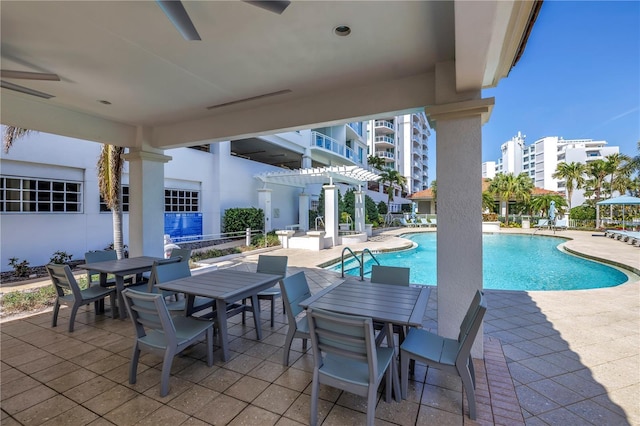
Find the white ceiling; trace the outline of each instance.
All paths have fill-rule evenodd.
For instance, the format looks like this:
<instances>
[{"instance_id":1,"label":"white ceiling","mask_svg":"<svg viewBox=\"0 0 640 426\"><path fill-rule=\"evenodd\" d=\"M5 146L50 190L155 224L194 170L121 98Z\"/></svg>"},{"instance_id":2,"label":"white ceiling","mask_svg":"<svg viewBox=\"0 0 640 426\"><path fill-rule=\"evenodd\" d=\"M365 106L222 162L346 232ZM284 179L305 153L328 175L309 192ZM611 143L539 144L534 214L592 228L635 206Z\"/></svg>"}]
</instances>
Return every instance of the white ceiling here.
<instances>
[{"instance_id":1,"label":"white ceiling","mask_svg":"<svg viewBox=\"0 0 640 426\"><path fill-rule=\"evenodd\" d=\"M465 91L492 85L508 73L521 42L526 34L533 3L504 1L458 2L442 1L293 1L281 16L240 1L188 1L182 2L203 40L186 42L154 1L2 1L1 6L1 69L56 73L62 81L4 80L56 96L48 100L2 89L2 123L119 145L134 146L144 143L160 148L189 145L205 140L221 140L370 116L382 113L419 109L435 101L435 65L444 61L461 61L455 72ZM285 93L211 109L207 107L284 91ZM348 25L353 31L348 37L337 37L332 30L339 25ZM464 28L455 25L464 18Z\"/></svg>"}]
</instances>

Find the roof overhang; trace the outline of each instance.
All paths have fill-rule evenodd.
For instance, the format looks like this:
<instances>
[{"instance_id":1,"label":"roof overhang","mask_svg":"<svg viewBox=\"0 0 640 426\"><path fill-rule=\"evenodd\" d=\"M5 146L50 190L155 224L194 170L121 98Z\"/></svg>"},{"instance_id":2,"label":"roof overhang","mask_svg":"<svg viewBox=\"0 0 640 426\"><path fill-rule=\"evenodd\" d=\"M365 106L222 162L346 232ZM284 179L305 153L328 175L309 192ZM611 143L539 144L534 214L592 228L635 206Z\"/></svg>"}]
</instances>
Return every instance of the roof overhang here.
<instances>
[{"instance_id":1,"label":"roof overhang","mask_svg":"<svg viewBox=\"0 0 640 426\"><path fill-rule=\"evenodd\" d=\"M256 175L254 177L263 181L261 182L305 188L308 184L345 183L355 185L363 185L369 181L376 181L380 179L379 175L371 171L355 166L333 166L334 167L300 169L283 171L284 172L269 172Z\"/></svg>"}]
</instances>

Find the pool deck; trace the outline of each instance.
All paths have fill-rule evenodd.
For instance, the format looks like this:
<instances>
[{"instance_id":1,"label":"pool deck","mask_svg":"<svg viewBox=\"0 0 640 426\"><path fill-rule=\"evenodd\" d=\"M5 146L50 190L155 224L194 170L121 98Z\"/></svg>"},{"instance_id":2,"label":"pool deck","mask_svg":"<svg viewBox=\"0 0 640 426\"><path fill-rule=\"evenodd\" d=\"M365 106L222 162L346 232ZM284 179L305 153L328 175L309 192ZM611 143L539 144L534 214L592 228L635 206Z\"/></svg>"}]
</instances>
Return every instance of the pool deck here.
<instances>
[{"instance_id":1,"label":"pool deck","mask_svg":"<svg viewBox=\"0 0 640 426\"><path fill-rule=\"evenodd\" d=\"M230 330L232 353L230 361L222 363L217 349L214 368L206 368L202 343L175 359L167 398L158 396L161 357L143 355L136 385L128 384L127 373L133 335L130 322L94 315L91 309L79 312L74 333L66 332L67 310L62 310L58 328L50 328L51 311L1 322L0 370L2 424L188 424L285 425L308 424L312 356L302 351L300 341L294 341L289 368L281 366L282 346L287 328L281 304L277 303L276 325L272 329L263 317L263 340L257 343L252 325L242 326L234 316ZM409 398L401 403L379 400L376 413L376 425L414 425L419 424L640 425L640 281L635 280L613 288L564 292L525 292L486 290L489 307L484 321L485 360L474 360L477 376L478 421L469 420L459 380L419 365L410 386ZM571 238L566 244L568 249L640 270L640 248L590 232L556 231L555 236ZM313 292L340 281L339 274L316 267L340 256L342 247L317 252L279 248L268 253L289 256L289 274L304 270ZM321 391L320 423L327 425L364 424L364 399L328 389ZM385 231L363 244L349 246L356 251L366 247L372 250L396 249L408 243L398 235L409 232L434 232L427 229L405 228ZM255 271L257 254L210 261L221 266ZM437 329L437 289L433 289L423 323L426 328ZM500 233L534 233L530 230L505 230ZM555 235L549 231L537 231L537 235Z\"/></svg>"}]
</instances>

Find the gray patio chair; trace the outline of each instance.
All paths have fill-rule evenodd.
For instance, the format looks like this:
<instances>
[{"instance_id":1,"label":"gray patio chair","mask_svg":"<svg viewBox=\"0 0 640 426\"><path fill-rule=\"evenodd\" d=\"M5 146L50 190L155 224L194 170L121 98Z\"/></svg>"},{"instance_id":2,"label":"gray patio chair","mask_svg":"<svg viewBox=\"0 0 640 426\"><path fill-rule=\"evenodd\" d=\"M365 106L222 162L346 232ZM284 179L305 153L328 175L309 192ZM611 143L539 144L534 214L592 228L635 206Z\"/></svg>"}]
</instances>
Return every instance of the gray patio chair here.
<instances>
[{"instance_id":1,"label":"gray patio chair","mask_svg":"<svg viewBox=\"0 0 640 426\"><path fill-rule=\"evenodd\" d=\"M170 258L182 257L181 258L188 263L191 257L192 250L191 249L183 248L175 248L171 250Z\"/></svg>"},{"instance_id":2,"label":"gray patio chair","mask_svg":"<svg viewBox=\"0 0 640 426\"><path fill-rule=\"evenodd\" d=\"M137 366L142 348L152 352L159 352L163 354L163 360L161 378L160 397L167 396L169 389L169 379L173 358L188 347L197 343L204 338L207 349L207 364L210 368L213 364L213 331L214 323L183 316L175 317L170 316L163 295L140 292L130 289L126 289L122 292L129 316L132 320L136 334L130 366L129 379L130 384L136 384Z\"/></svg>"},{"instance_id":3,"label":"gray patio chair","mask_svg":"<svg viewBox=\"0 0 640 426\"><path fill-rule=\"evenodd\" d=\"M66 305L71 307L71 312L69 320L69 332L73 332L76 315L79 307L93 303L96 311L104 312L104 304L99 302L109 296L112 309L112 319L115 311L116 289L112 287L91 286L84 290L81 290L71 271L69 265L47 264L46 268L56 291L56 298L53 311L52 327L56 327L59 311L61 305Z\"/></svg>"},{"instance_id":4,"label":"gray patio chair","mask_svg":"<svg viewBox=\"0 0 640 426\"><path fill-rule=\"evenodd\" d=\"M367 397L367 425L373 425L374 421L378 386L386 372L386 400L390 402L393 376L397 374L393 348L381 347L376 346L371 318L339 314L318 309L312 309L307 311L314 361L311 402L310 425L317 425L319 388L322 384Z\"/></svg>"},{"instance_id":5,"label":"gray patio chair","mask_svg":"<svg viewBox=\"0 0 640 426\"><path fill-rule=\"evenodd\" d=\"M259 255L256 272L277 275L281 275L283 279L286 275L288 259L288 256L271 256ZM274 327L275 305L275 299L281 296L280 288L276 285L273 287L258 293L258 301L263 300L269 300L271 305L270 327ZM246 311L242 311L242 324L245 324L246 320ZM242 303L244 305L248 302L245 298ZM283 309L285 309L285 305L283 301Z\"/></svg>"},{"instance_id":6,"label":"gray patio chair","mask_svg":"<svg viewBox=\"0 0 640 426\"><path fill-rule=\"evenodd\" d=\"M406 397L408 386L409 361L414 360L425 363L426 365L460 377L466 394L469 408L469 417L474 421L476 417L475 388L475 373L470 352L486 311L486 301L482 292L478 290L461 324L458 339L445 338L422 329L411 329L400 348L401 366L401 381L402 397Z\"/></svg>"},{"instance_id":7,"label":"gray patio chair","mask_svg":"<svg viewBox=\"0 0 640 426\"><path fill-rule=\"evenodd\" d=\"M410 286L410 268L378 265L373 265L372 268L370 282L375 283L388 284L404 286ZM376 322L374 320L374 330L383 331L379 333L376 338L376 342L379 346L386 334L386 328L384 323ZM394 325L393 328L394 334L398 334L399 338L399 343L403 343L406 333L404 327L400 325Z\"/></svg>"},{"instance_id":8,"label":"gray patio chair","mask_svg":"<svg viewBox=\"0 0 640 426\"><path fill-rule=\"evenodd\" d=\"M288 319L288 329L284 347L283 358L283 365L288 367L291 344L294 338L302 338L303 351L307 349L307 339L310 339L308 321L306 317L298 318L298 315L304 310L298 303L312 296L305 276L303 270L280 281L280 286L285 307L285 311Z\"/></svg>"},{"instance_id":9,"label":"gray patio chair","mask_svg":"<svg viewBox=\"0 0 640 426\"><path fill-rule=\"evenodd\" d=\"M167 309L173 313L186 311L186 298L180 298L180 295L174 292L159 289L154 285L191 276L190 268L188 261L184 261L181 256L155 261L153 265L147 289L149 293L158 293L169 299L175 299L166 303ZM194 313L215 306L215 300L198 296L194 299Z\"/></svg>"}]
</instances>

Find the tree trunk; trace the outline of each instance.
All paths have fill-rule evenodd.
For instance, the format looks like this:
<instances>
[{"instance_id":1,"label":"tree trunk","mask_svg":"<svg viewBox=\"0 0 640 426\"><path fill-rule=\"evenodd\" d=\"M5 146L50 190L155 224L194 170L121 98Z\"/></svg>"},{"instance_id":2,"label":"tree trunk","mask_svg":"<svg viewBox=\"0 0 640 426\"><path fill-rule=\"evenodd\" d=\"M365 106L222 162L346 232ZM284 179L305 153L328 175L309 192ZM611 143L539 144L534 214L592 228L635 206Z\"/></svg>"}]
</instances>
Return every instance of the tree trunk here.
<instances>
[{"instance_id":1,"label":"tree trunk","mask_svg":"<svg viewBox=\"0 0 640 426\"><path fill-rule=\"evenodd\" d=\"M116 251L118 259L123 259L124 257L123 231L122 218L123 217L122 210L122 193L123 192L119 191L119 199L117 203L112 210L113 231L114 249Z\"/></svg>"}]
</instances>

